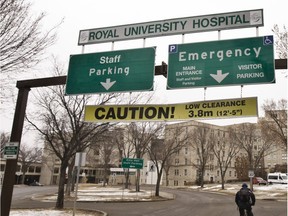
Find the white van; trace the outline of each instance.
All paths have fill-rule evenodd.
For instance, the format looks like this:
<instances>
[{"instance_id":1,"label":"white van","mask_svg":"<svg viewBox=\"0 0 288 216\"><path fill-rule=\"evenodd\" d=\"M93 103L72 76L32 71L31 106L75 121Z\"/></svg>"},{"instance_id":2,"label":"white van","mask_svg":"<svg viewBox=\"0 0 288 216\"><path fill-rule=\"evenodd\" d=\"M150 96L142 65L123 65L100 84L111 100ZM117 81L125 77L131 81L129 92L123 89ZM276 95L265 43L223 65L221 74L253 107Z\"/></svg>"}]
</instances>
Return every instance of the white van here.
<instances>
[{"instance_id":1,"label":"white van","mask_svg":"<svg viewBox=\"0 0 288 216\"><path fill-rule=\"evenodd\" d=\"M283 173L269 173L267 179L268 184L278 183L283 184L287 184L287 174Z\"/></svg>"}]
</instances>

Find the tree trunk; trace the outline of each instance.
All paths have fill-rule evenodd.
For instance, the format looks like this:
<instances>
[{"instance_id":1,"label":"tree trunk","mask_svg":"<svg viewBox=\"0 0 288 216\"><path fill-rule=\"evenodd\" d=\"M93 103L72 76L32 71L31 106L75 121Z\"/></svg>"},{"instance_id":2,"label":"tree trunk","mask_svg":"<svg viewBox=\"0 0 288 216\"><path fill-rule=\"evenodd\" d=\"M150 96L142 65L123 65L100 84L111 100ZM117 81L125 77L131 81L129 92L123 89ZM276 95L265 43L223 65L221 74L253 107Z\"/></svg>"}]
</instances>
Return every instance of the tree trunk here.
<instances>
[{"instance_id":1,"label":"tree trunk","mask_svg":"<svg viewBox=\"0 0 288 216\"><path fill-rule=\"evenodd\" d=\"M205 172L205 168L203 169L202 167L200 177L200 185L202 189L204 186L204 178Z\"/></svg>"},{"instance_id":2,"label":"tree trunk","mask_svg":"<svg viewBox=\"0 0 288 216\"><path fill-rule=\"evenodd\" d=\"M224 190L225 185L224 187L225 184L224 183L225 179L224 181L224 175L221 175L221 179L222 189Z\"/></svg>"},{"instance_id":3,"label":"tree trunk","mask_svg":"<svg viewBox=\"0 0 288 216\"><path fill-rule=\"evenodd\" d=\"M26 175L25 174L27 173L23 172L21 182L21 184L24 184L25 183L25 179Z\"/></svg>"},{"instance_id":4,"label":"tree trunk","mask_svg":"<svg viewBox=\"0 0 288 216\"><path fill-rule=\"evenodd\" d=\"M74 164L72 162L70 165L69 163L68 170L67 179L66 188L65 192L66 196L70 196L71 188L72 180L72 176L73 168ZM65 182L66 180L66 174L65 176Z\"/></svg>"},{"instance_id":5,"label":"tree trunk","mask_svg":"<svg viewBox=\"0 0 288 216\"><path fill-rule=\"evenodd\" d=\"M60 176L58 188L58 194L55 208L58 209L63 209L64 207L64 191L65 181L66 169L68 165L67 163L64 163L63 160L61 165L60 172Z\"/></svg>"},{"instance_id":6,"label":"tree trunk","mask_svg":"<svg viewBox=\"0 0 288 216\"><path fill-rule=\"evenodd\" d=\"M140 192L140 169L137 169L136 176L136 192Z\"/></svg>"},{"instance_id":7,"label":"tree trunk","mask_svg":"<svg viewBox=\"0 0 288 216\"><path fill-rule=\"evenodd\" d=\"M75 187L75 181L77 174L77 169L74 167L72 174L71 185L71 191L73 191L74 193Z\"/></svg>"},{"instance_id":8,"label":"tree trunk","mask_svg":"<svg viewBox=\"0 0 288 216\"><path fill-rule=\"evenodd\" d=\"M21 184L24 184L25 182L26 173L28 169L29 168L24 165L22 165L22 170L21 170L23 174L22 175Z\"/></svg>"},{"instance_id":9,"label":"tree trunk","mask_svg":"<svg viewBox=\"0 0 288 216\"><path fill-rule=\"evenodd\" d=\"M124 171L125 179L125 189L128 189L129 185L129 170L128 168L128 172Z\"/></svg>"},{"instance_id":10,"label":"tree trunk","mask_svg":"<svg viewBox=\"0 0 288 216\"><path fill-rule=\"evenodd\" d=\"M157 172L157 178L155 192L155 196L160 196L160 184L162 173L162 168L158 174Z\"/></svg>"}]
</instances>

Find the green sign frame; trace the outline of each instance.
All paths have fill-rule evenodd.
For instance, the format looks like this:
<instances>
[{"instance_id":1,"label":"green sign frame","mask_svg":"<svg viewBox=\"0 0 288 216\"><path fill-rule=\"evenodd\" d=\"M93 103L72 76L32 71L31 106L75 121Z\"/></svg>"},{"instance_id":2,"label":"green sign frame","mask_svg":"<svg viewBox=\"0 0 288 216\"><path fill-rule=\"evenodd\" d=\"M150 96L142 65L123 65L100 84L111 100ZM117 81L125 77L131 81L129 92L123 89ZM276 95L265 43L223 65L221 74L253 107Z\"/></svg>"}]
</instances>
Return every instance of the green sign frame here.
<instances>
[{"instance_id":1,"label":"green sign frame","mask_svg":"<svg viewBox=\"0 0 288 216\"><path fill-rule=\"evenodd\" d=\"M273 36L269 34L269 36L215 41L197 43L169 45L169 55L167 81L167 89L189 88L215 86L236 85L268 83L275 83L274 46Z\"/></svg>"},{"instance_id":2,"label":"green sign frame","mask_svg":"<svg viewBox=\"0 0 288 216\"><path fill-rule=\"evenodd\" d=\"M124 50L96 53L73 55L70 56L69 66L66 84L66 95L101 93L121 92L144 91L149 91L153 90L153 86L155 65L155 47L151 47L147 48Z\"/></svg>"},{"instance_id":3,"label":"green sign frame","mask_svg":"<svg viewBox=\"0 0 288 216\"><path fill-rule=\"evenodd\" d=\"M123 158L122 161L122 168L127 168L142 169L143 167L143 159L141 158Z\"/></svg>"}]
</instances>

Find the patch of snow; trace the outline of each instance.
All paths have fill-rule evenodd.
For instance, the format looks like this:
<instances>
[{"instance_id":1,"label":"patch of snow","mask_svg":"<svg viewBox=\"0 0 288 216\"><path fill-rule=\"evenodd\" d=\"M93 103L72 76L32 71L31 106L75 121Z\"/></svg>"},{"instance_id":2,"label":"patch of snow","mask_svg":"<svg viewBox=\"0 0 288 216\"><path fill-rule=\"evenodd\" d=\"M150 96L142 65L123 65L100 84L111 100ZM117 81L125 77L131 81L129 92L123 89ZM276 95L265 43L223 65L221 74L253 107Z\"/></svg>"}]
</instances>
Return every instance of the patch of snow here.
<instances>
[{"instance_id":1,"label":"patch of snow","mask_svg":"<svg viewBox=\"0 0 288 216\"><path fill-rule=\"evenodd\" d=\"M71 216L73 212L72 210L52 210L40 209L26 210L22 209L24 210L11 210L9 215L12 216L21 216L25 215L34 216L52 216L50 215L57 216ZM95 216L95 214L90 214L86 212L76 212L77 214L77 216Z\"/></svg>"}]
</instances>

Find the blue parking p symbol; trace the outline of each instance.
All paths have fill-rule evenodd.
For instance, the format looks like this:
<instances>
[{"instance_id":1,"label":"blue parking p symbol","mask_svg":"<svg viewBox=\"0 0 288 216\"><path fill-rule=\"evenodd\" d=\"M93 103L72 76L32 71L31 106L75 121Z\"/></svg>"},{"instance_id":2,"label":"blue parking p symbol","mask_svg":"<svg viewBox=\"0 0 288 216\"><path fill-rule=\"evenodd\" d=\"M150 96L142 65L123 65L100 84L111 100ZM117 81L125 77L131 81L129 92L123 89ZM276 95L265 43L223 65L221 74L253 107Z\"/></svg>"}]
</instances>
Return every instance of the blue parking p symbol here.
<instances>
[{"instance_id":1,"label":"blue parking p symbol","mask_svg":"<svg viewBox=\"0 0 288 216\"><path fill-rule=\"evenodd\" d=\"M175 44L171 45L169 45L169 53L177 53L178 49L178 46Z\"/></svg>"}]
</instances>

